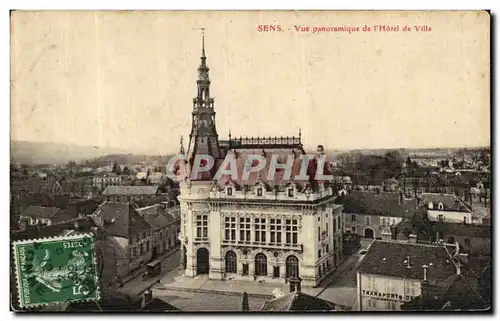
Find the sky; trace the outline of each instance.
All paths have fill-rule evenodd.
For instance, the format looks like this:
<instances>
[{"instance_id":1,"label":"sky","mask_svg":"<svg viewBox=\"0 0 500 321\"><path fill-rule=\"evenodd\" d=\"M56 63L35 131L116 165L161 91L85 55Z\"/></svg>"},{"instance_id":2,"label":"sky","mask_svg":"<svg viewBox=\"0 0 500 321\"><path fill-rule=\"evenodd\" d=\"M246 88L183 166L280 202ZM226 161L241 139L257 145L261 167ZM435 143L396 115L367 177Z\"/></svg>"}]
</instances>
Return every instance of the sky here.
<instances>
[{"instance_id":1,"label":"sky","mask_svg":"<svg viewBox=\"0 0 500 321\"><path fill-rule=\"evenodd\" d=\"M121 148L133 153L167 154L178 150L181 134L187 139L191 126L192 99L196 94L196 80L201 51L201 33L197 28L205 28L207 63L210 68L211 94L215 97L216 123L220 139L227 139L228 131L234 136L293 136L301 127L304 146L310 149L321 143L328 149L464 147L490 146L490 17L484 12L296 12L292 11L218 12L136 12L48 11L44 12L14 12L11 16L11 139L18 140ZM350 26L355 27L381 25L400 26L399 32L295 32L295 25L314 27ZM257 26L265 24L281 25L283 32L259 32ZM415 26L430 26L431 32L416 32ZM403 31L404 26L412 27L412 31Z\"/></svg>"}]
</instances>

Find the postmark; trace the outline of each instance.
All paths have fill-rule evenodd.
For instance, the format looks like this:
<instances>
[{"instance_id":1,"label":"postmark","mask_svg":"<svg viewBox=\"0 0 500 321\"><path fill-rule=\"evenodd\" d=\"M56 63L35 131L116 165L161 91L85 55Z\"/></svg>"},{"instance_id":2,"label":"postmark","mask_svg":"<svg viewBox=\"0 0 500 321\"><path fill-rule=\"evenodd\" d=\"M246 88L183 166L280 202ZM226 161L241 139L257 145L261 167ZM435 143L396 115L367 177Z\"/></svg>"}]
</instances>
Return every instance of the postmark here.
<instances>
[{"instance_id":1,"label":"postmark","mask_svg":"<svg viewBox=\"0 0 500 321\"><path fill-rule=\"evenodd\" d=\"M45 305L49 303L100 300L100 294L96 261L94 253L94 243L92 234L83 234L70 236L26 240L14 242L13 246L18 292L19 305L23 308Z\"/></svg>"}]
</instances>

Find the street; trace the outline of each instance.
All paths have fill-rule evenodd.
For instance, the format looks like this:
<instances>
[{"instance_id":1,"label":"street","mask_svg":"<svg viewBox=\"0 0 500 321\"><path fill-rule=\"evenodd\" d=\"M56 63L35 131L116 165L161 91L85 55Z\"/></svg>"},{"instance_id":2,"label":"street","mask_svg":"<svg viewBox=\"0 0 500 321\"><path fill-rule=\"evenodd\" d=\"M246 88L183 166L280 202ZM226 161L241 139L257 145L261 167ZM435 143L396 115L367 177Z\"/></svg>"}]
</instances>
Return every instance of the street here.
<instances>
[{"instance_id":1,"label":"street","mask_svg":"<svg viewBox=\"0 0 500 321\"><path fill-rule=\"evenodd\" d=\"M160 279L178 266L180 262L180 252L181 251L177 250L169 256L165 257L161 265L161 272L159 276L153 277L143 278L142 273L127 282L121 287L117 287L115 291L132 297L136 297L140 295L153 285L159 281Z\"/></svg>"}]
</instances>

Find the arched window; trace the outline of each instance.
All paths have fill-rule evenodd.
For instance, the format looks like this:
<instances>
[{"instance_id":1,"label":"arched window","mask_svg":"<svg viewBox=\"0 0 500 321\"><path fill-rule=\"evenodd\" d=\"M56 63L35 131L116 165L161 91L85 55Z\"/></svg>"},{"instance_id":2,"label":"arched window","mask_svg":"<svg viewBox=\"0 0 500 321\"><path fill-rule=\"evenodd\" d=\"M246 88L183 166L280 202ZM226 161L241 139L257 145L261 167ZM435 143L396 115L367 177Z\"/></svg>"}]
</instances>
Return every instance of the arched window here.
<instances>
[{"instance_id":1,"label":"arched window","mask_svg":"<svg viewBox=\"0 0 500 321\"><path fill-rule=\"evenodd\" d=\"M255 260L255 275L258 276L267 276L267 258L264 254L260 253L256 255Z\"/></svg>"},{"instance_id":2,"label":"arched window","mask_svg":"<svg viewBox=\"0 0 500 321\"><path fill-rule=\"evenodd\" d=\"M287 278L294 277L299 277L299 269L298 260L296 256L290 255L292 256L287 257L286 262L286 276Z\"/></svg>"},{"instance_id":3,"label":"arched window","mask_svg":"<svg viewBox=\"0 0 500 321\"><path fill-rule=\"evenodd\" d=\"M236 254L232 251L228 251L225 256L225 272L228 273L236 273L237 271L237 259Z\"/></svg>"},{"instance_id":4,"label":"arched window","mask_svg":"<svg viewBox=\"0 0 500 321\"><path fill-rule=\"evenodd\" d=\"M441 202L440 204L439 202L438 207L439 210L443 210L444 208L443 204Z\"/></svg>"}]
</instances>

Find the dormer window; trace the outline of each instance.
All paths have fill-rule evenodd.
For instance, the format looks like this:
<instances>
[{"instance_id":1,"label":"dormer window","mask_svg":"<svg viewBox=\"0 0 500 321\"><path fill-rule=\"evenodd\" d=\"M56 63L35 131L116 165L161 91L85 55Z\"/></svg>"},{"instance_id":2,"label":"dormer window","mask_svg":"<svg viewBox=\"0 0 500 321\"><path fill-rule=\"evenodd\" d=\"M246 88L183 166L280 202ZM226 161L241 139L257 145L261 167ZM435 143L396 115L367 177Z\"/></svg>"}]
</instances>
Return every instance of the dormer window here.
<instances>
[{"instance_id":1,"label":"dormer window","mask_svg":"<svg viewBox=\"0 0 500 321\"><path fill-rule=\"evenodd\" d=\"M289 188L288 191L288 195L289 197L293 197L294 196L294 192L293 188Z\"/></svg>"},{"instance_id":2,"label":"dormer window","mask_svg":"<svg viewBox=\"0 0 500 321\"><path fill-rule=\"evenodd\" d=\"M257 188L257 196L262 196L262 188Z\"/></svg>"},{"instance_id":3,"label":"dormer window","mask_svg":"<svg viewBox=\"0 0 500 321\"><path fill-rule=\"evenodd\" d=\"M431 202L429 202L428 207L429 209L433 209L433 203Z\"/></svg>"},{"instance_id":4,"label":"dormer window","mask_svg":"<svg viewBox=\"0 0 500 321\"><path fill-rule=\"evenodd\" d=\"M440 204L439 202L438 207L439 210L443 210L444 208L443 204L441 202Z\"/></svg>"},{"instance_id":5,"label":"dormer window","mask_svg":"<svg viewBox=\"0 0 500 321\"><path fill-rule=\"evenodd\" d=\"M233 187L228 187L227 190L227 194L228 196L232 196L232 191L233 193L232 188Z\"/></svg>"}]
</instances>

